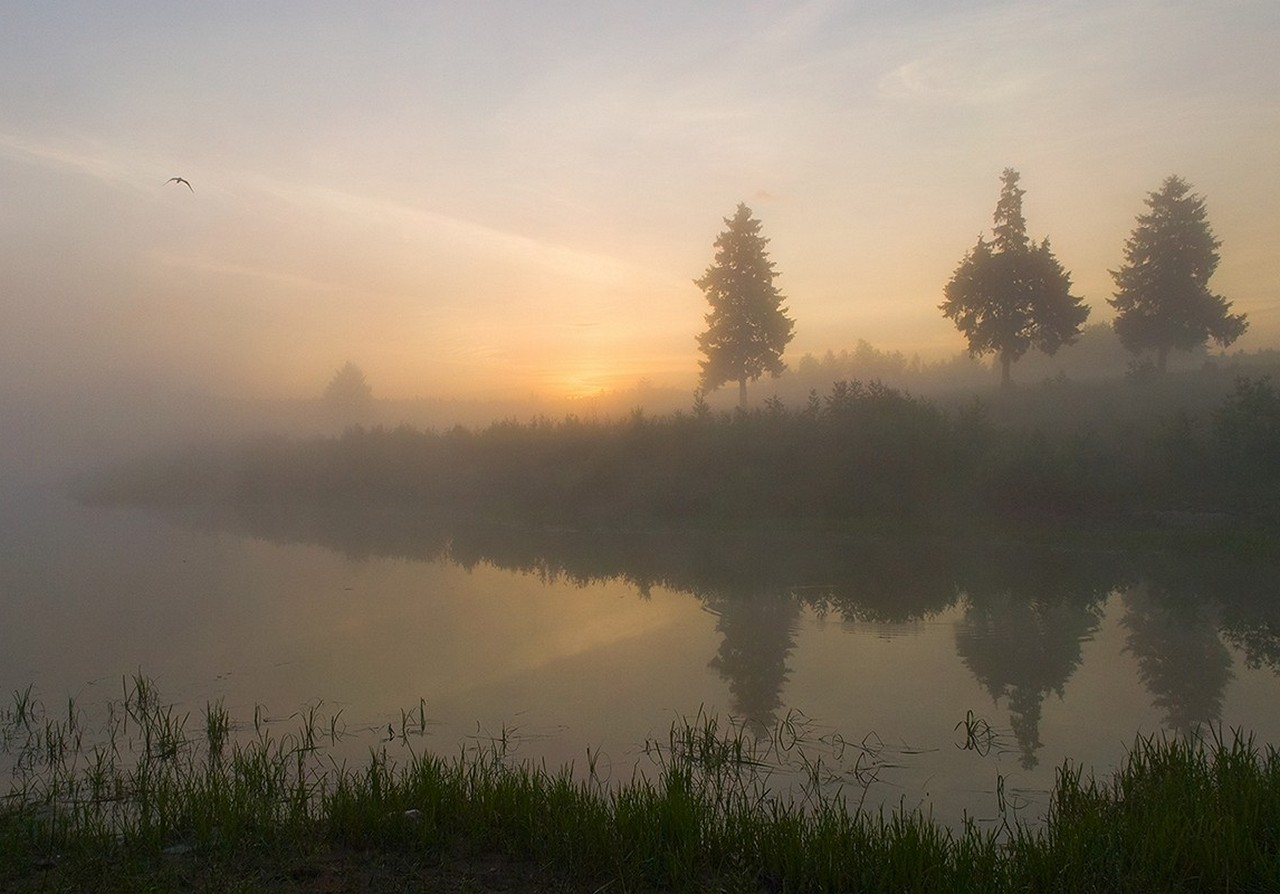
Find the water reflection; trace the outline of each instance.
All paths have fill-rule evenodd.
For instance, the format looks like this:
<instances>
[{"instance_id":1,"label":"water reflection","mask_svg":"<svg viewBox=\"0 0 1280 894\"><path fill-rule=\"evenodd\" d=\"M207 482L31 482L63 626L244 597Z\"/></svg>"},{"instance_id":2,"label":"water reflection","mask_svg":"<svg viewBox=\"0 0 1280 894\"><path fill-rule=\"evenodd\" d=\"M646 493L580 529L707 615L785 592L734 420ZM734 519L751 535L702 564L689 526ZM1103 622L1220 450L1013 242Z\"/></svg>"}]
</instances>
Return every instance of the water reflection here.
<instances>
[{"instance_id":1,"label":"water reflection","mask_svg":"<svg viewBox=\"0 0 1280 894\"><path fill-rule=\"evenodd\" d=\"M1021 546L988 550L983 562L966 566L961 585L966 594L964 617L956 626L956 651L993 700L1005 700L1024 768L1032 768L1038 764L1042 704L1050 693L1062 698L1065 685L1082 661L1082 644L1092 638L1100 625L1103 606L1120 573L1111 554L1082 554Z\"/></svg>"},{"instance_id":2,"label":"water reflection","mask_svg":"<svg viewBox=\"0 0 1280 894\"><path fill-rule=\"evenodd\" d=\"M453 563L469 570L484 565L582 585L623 580L644 598L657 586L690 594L715 616L720 645L706 660L727 685L732 711L756 732L773 727L788 696L802 614L833 615L852 622L891 625L940 617L954 618L954 646L959 662L1008 717L1023 767L1039 764L1046 702L1064 695L1115 596L1119 601L1125 650L1136 662L1139 679L1170 729L1186 731L1221 719L1226 689L1233 678L1231 644L1240 649L1251 666L1280 670L1280 613L1268 587L1276 569L1267 563L1181 555L1127 554L1099 549L1060 550L1045 545L922 537L852 535L846 532L751 532L728 535L683 531L640 531L623 534L512 527L430 517L410 508L357 506L243 506L183 516L184 525L229 530L274 542L319 544L354 559L381 557ZM958 718L969 705L955 705Z\"/></svg>"},{"instance_id":3,"label":"water reflection","mask_svg":"<svg viewBox=\"0 0 1280 894\"><path fill-rule=\"evenodd\" d=\"M1253 669L1267 667L1280 676L1280 599L1276 598L1276 567L1264 562L1240 562L1206 561L1201 557L1164 556L1162 562L1147 562L1142 572L1167 599L1182 602L1203 602L1215 608L1211 624L1219 630L1224 638L1243 653L1247 666Z\"/></svg>"},{"instance_id":4,"label":"water reflection","mask_svg":"<svg viewBox=\"0 0 1280 894\"><path fill-rule=\"evenodd\" d=\"M1180 732L1190 732L1199 725L1220 720L1226 685L1233 678L1230 654L1220 639L1212 605L1172 594L1151 580L1125 591L1123 598L1126 611L1122 622L1127 631L1127 650L1137 658L1140 678L1163 713L1166 726Z\"/></svg>"},{"instance_id":5,"label":"water reflection","mask_svg":"<svg viewBox=\"0 0 1280 894\"><path fill-rule=\"evenodd\" d=\"M1230 643L1244 654L1247 666L1254 670L1265 666L1280 676L1280 601L1273 598L1261 600L1246 606L1241 606L1230 599L1223 605L1220 620L1222 634Z\"/></svg>"},{"instance_id":6,"label":"water reflection","mask_svg":"<svg viewBox=\"0 0 1280 894\"><path fill-rule=\"evenodd\" d=\"M1023 598L1007 590L996 594L970 595L962 621L956 627L956 648L964 663L993 698L1007 700L1011 726L1020 749L1023 767L1032 768L1038 763L1036 753L1042 746L1039 729L1042 703L1051 692L1062 698L1065 684L1082 661L1082 642L1090 638L1100 623L1100 605L1094 601L1079 601L1069 597Z\"/></svg>"},{"instance_id":7,"label":"water reflection","mask_svg":"<svg viewBox=\"0 0 1280 894\"><path fill-rule=\"evenodd\" d=\"M773 729L783 702L783 690L789 678L788 658L794 648L800 604L790 593L758 590L745 593L727 593L704 598L708 609L718 616L716 628L723 638L717 654L709 663L728 684L732 711L744 720L747 729L760 737Z\"/></svg>"}]
</instances>

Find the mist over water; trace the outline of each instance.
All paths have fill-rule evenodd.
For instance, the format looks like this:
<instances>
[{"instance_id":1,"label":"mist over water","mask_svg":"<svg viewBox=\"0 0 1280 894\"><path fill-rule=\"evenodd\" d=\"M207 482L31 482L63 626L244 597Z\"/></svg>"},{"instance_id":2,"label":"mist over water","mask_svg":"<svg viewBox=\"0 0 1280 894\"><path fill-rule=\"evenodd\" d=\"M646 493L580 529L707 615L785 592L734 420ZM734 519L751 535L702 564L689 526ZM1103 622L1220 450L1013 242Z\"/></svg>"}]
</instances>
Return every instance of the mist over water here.
<instances>
[{"instance_id":1,"label":"mist over water","mask_svg":"<svg viewBox=\"0 0 1280 894\"><path fill-rule=\"evenodd\" d=\"M814 739L851 741L848 770L873 804L928 806L949 823L965 812L993 819L997 774L1034 816L1064 758L1102 769L1116 764L1136 734L1238 725L1274 742L1280 735L1272 705L1280 692L1280 621L1270 595L1275 568L1256 563L995 541L792 532L727 534L651 531L620 535L447 523L406 514L271 507L248 510L189 509L166 515L136 509L80 506L54 488L10 486L0 530L0 591L6 623L0 636L0 685L6 693L31 683L50 701L118 696L122 678L140 671L155 678L165 695L193 712L220 698L242 722L262 705L277 722L321 700L356 731L353 758L422 699L429 724L424 746L449 753L476 736L511 734L521 757L583 763L587 747L604 754L621 778L629 775L647 738L663 738L671 720L704 712L734 718L755 736L800 716ZM979 754L956 728L972 711L994 734Z\"/></svg>"},{"instance_id":2,"label":"mist over water","mask_svg":"<svg viewBox=\"0 0 1280 894\"><path fill-rule=\"evenodd\" d=\"M139 674L192 718L219 701L241 725L262 717L277 730L319 706L351 733L334 755L358 765L373 747L448 752L499 736L517 759L594 765L623 781L678 718L719 716L763 742L781 731L812 746L850 801L996 823L999 801L1034 820L1064 759L1105 773L1137 736L1238 727L1280 744L1280 389L1280 254L1275 249L1279 5L1273 0L1212 4L667 4L519 4L139 6L8 4L0 36L0 698L31 688L48 705L102 706ZM1239 313L1226 340L1195 313L1179 338L1121 343L1113 321L1144 192L1170 176L1204 196L1212 300ZM723 213L750 203L765 236L752 263L787 324L763 367L741 285L725 291L724 355L706 351L708 292ZM1037 267L975 264L947 317L948 287L992 223L1042 249L1077 314L1008 314ZM1004 165L1020 198L991 217L994 175ZM421 738L395 737L407 711L421 713ZM723 384L699 365L728 357Z\"/></svg>"}]
</instances>

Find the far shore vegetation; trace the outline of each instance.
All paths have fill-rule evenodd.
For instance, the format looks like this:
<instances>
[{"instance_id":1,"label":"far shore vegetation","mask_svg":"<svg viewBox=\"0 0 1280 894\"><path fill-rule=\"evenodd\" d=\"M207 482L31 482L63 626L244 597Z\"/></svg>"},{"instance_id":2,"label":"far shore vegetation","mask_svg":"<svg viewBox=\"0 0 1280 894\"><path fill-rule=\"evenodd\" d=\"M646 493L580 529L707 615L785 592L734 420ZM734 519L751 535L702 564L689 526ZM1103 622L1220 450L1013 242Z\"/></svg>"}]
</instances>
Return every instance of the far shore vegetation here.
<instances>
[{"instance_id":1,"label":"far shore vegetation","mask_svg":"<svg viewBox=\"0 0 1280 894\"><path fill-rule=\"evenodd\" d=\"M171 507L194 504L392 505L427 513L534 527L624 529L765 524L824 525L874 522L921 527L971 526L975 520L1178 522L1270 526L1280 511L1280 395L1269 375L1250 376L1209 369L1084 383L1062 380L950 402L924 398L875 381L843 380L795 405L773 397L752 410L716 411L697 393L689 409L655 416L638 409L620 418L507 419L481 427L350 426L337 436L257 436L229 442L192 444L86 473L73 486L82 501Z\"/></svg>"},{"instance_id":2,"label":"far shore vegetation","mask_svg":"<svg viewBox=\"0 0 1280 894\"><path fill-rule=\"evenodd\" d=\"M104 705L45 704L31 688L13 693L0 708L0 761L10 777L0 799L0 889L7 891L506 891L985 892L1046 891L1216 892L1277 890L1280 880L1280 754L1239 731L1206 730L1198 737L1137 739L1122 766L1103 776L1069 761L1059 769L1045 817L1021 817L1006 804L996 779L997 821L944 827L925 812L862 806L856 788L824 785L821 761L790 717L763 739L708 715L676 722L663 740L649 741L629 778L602 778L589 750L580 766L551 767L512 756L505 733L446 757L425 748L423 707L407 710L356 767L332 759L329 749L349 731L315 704L296 713L289 733L262 715L235 719L217 702L194 718L162 700L154 682L138 674ZM957 747L982 749L986 723L970 712L956 724ZM781 786L773 774L785 763L803 768L798 785ZM397 740L409 755L397 761L386 747Z\"/></svg>"}]
</instances>

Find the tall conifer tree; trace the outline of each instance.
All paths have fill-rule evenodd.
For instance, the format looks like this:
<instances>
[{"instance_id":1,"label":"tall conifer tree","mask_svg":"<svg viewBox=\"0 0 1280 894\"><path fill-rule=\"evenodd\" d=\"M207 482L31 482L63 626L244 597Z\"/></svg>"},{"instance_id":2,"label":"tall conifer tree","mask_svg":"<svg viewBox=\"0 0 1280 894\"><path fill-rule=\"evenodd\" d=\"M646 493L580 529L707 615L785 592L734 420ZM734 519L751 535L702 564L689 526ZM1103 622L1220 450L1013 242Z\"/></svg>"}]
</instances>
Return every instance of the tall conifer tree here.
<instances>
[{"instance_id":1,"label":"tall conifer tree","mask_svg":"<svg viewBox=\"0 0 1280 894\"><path fill-rule=\"evenodd\" d=\"M966 337L972 357L994 352L1000 360L1003 386L1011 383L1011 365L1033 346L1050 354L1077 338L1090 310L1079 297L1070 294L1071 278L1054 255L1047 238L1037 244L1028 239L1022 205L1023 190L1018 185L1020 174L1009 167L1001 173L1002 189L993 217L994 225L992 242L979 237L974 249L967 253L944 289L945 300L939 307Z\"/></svg>"},{"instance_id":2,"label":"tall conifer tree","mask_svg":"<svg viewBox=\"0 0 1280 894\"><path fill-rule=\"evenodd\" d=\"M704 391L714 390L727 382L736 381L739 385L739 406L746 408L746 382L758 380L765 372L777 377L785 368L781 355L793 336L794 322L783 305L784 297L774 283L777 273L765 250L769 240L761 235L761 223L745 204L739 203L734 217L725 219L727 229L715 240L715 261L695 283L705 294L712 310L706 316L707 330L696 338L702 354L700 385Z\"/></svg>"},{"instance_id":3,"label":"tall conifer tree","mask_svg":"<svg viewBox=\"0 0 1280 894\"><path fill-rule=\"evenodd\" d=\"M1220 241L1212 234L1203 198L1191 192L1190 184L1176 175L1166 178L1159 191L1150 193L1145 201L1150 210L1137 218L1138 224L1125 244L1125 265L1111 273L1119 290L1109 302L1118 312L1113 325L1123 345L1135 353L1155 349L1159 371L1166 371L1169 349L1191 350L1211 339L1226 348L1248 329L1246 315L1230 314L1231 302L1211 292L1206 284L1218 266Z\"/></svg>"}]
</instances>

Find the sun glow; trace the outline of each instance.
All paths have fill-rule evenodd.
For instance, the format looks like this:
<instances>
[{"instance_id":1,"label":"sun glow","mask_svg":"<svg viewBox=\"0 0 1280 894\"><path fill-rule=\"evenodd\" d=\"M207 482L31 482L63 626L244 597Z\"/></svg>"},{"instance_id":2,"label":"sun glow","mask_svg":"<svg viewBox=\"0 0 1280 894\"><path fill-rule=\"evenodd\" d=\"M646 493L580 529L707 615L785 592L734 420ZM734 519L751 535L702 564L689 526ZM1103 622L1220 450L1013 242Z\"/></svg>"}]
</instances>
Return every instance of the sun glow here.
<instances>
[{"instance_id":1,"label":"sun glow","mask_svg":"<svg viewBox=\"0 0 1280 894\"><path fill-rule=\"evenodd\" d=\"M580 400L602 396L611 392L635 386L636 377L608 367L602 363L585 361L569 369L552 369L544 378L543 385L551 397L573 400Z\"/></svg>"},{"instance_id":2,"label":"sun glow","mask_svg":"<svg viewBox=\"0 0 1280 894\"><path fill-rule=\"evenodd\" d=\"M211 29L205 13L184 10L162 19L102 7L68 18L52 4L22 4L17 26L0 30L0 83L25 85L0 104L0 311L0 390L140 379L216 393L313 397L347 359L363 368L377 398L628 399L641 382L693 394L707 303L693 281L708 267L723 216L745 199L761 219L797 331L786 362L868 343L931 362L963 352L966 342L937 308L943 286L989 220L999 170L1007 164L1024 174L1031 234L1051 241L1096 320L1108 314L1114 270L1146 192L1175 172L1205 195L1223 256L1213 284L1252 324L1238 348L1257 351L1280 337L1280 256L1273 249L1280 180L1268 178L1280 132L1270 85L1277 81L1275 0L1189 5L1083 2L1066 5L981 4L958 12L943 5L809 4L802 16L770 5L728 21L694 3L639 23L627 6L603 6L587 28L571 4L553 13L516 3L470 4L407 31L404 11L375 14L330 4L301 19L284 4L239 4Z\"/></svg>"}]
</instances>

